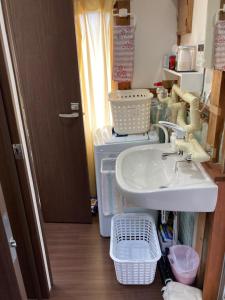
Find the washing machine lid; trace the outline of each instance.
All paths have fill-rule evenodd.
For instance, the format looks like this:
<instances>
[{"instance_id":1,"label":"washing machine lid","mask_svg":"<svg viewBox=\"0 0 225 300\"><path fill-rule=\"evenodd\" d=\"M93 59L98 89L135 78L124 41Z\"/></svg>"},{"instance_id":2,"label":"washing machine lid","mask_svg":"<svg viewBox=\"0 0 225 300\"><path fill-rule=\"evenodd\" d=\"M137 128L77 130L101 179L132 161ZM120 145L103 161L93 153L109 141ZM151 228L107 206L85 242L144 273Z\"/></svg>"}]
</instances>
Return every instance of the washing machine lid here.
<instances>
[{"instance_id":1,"label":"washing machine lid","mask_svg":"<svg viewBox=\"0 0 225 300\"><path fill-rule=\"evenodd\" d=\"M97 145L113 144L117 144L133 142L149 141L153 143L157 143L159 139L157 134L155 131L151 131L148 133L140 134L136 134L124 136L116 136L118 135L112 133L112 128L111 126L107 126L102 128L96 130L96 132L94 138L94 144Z\"/></svg>"},{"instance_id":2,"label":"washing machine lid","mask_svg":"<svg viewBox=\"0 0 225 300\"><path fill-rule=\"evenodd\" d=\"M144 134L133 134L125 136L117 136L116 134L112 134L111 138L105 142L108 144L119 143L133 142L138 141L144 141L149 139L148 134L146 133Z\"/></svg>"}]
</instances>

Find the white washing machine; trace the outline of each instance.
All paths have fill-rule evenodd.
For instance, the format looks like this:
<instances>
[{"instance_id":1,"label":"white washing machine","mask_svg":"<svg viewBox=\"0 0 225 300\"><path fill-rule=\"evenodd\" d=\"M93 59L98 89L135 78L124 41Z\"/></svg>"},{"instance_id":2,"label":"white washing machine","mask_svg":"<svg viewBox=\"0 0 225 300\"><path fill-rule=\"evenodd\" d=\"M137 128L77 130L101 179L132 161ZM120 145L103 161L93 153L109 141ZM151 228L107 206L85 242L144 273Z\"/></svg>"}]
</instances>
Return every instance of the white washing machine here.
<instances>
[{"instance_id":1,"label":"white washing machine","mask_svg":"<svg viewBox=\"0 0 225 300\"><path fill-rule=\"evenodd\" d=\"M159 143L159 139L158 134L154 131L150 131L149 133L136 135L118 136L112 133L112 127L106 127L97 130L94 137L94 143L95 165L96 172L97 194L98 206L99 222L100 232L101 236L106 237L110 237L111 225L111 221L112 215L104 215L103 210L102 204L104 200L102 196L102 190L101 163L103 159L116 158L122 151L134 146L142 145ZM152 215L155 220L157 220L158 213L157 211L147 210ZM135 212L140 212L147 211L142 209L135 208L133 209L128 209L125 211Z\"/></svg>"}]
</instances>

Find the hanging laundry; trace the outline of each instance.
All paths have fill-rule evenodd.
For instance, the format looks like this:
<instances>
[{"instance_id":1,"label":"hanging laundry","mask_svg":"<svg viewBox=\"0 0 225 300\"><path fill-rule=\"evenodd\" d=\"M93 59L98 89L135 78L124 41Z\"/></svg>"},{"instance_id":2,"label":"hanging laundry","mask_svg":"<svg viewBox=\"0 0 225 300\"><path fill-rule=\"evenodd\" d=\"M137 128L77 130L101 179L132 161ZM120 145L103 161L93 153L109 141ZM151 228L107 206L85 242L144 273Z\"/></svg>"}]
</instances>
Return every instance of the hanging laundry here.
<instances>
[{"instance_id":1,"label":"hanging laundry","mask_svg":"<svg viewBox=\"0 0 225 300\"><path fill-rule=\"evenodd\" d=\"M117 82L124 82L131 81L133 77L134 55L134 35L135 27L131 25L127 26L114 26L113 33L113 80Z\"/></svg>"},{"instance_id":2,"label":"hanging laundry","mask_svg":"<svg viewBox=\"0 0 225 300\"><path fill-rule=\"evenodd\" d=\"M225 71L225 21L218 21L215 26L215 33L214 52L214 65L215 69Z\"/></svg>"}]
</instances>

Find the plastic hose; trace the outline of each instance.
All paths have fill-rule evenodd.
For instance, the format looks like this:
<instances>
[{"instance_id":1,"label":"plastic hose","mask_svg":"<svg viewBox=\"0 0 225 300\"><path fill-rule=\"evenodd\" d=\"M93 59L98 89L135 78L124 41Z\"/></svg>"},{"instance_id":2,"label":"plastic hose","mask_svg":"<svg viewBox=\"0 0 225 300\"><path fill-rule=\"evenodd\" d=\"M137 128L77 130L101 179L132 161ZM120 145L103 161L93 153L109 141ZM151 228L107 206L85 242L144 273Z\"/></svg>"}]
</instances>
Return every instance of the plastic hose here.
<instances>
[{"instance_id":1,"label":"plastic hose","mask_svg":"<svg viewBox=\"0 0 225 300\"><path fill-rule=\"evenodd\" d=\"M165 138L165 143L168 143L169 141L169 137L168 132L166 128L167 127L162 126L164 125L156 124L152 124L152 126L156 128L161 128L159 129L163 130Z\"/></svg>"}]
</instances>

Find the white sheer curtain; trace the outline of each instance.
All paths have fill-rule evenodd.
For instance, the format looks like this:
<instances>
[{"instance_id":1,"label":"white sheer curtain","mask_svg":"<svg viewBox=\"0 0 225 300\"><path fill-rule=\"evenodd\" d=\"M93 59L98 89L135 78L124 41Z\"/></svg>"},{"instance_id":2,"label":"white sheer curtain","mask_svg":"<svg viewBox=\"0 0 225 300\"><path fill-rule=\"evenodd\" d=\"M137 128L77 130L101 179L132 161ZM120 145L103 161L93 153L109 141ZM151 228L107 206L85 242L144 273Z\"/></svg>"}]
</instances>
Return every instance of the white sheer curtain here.
<instances>
[{"instance_id":1,"label":"white sheer curtain","mask_svg":"<svg viewBox=\"0 0 225 300\"><path fill-rule=\"evenodd\" d=\"M92 195L96 194L95 187L93 136L96 129L103 126L111 124L108 98L108 94L112 88L112 18L113 0L94 0L90 1L86 0L75 0L74 2L77 43L79 66L82 98L83 110L85 114L84 121L89 173L90 185Z\"/></svg>"},{"instance_id":2,"label":"white sheer curtain","mask_svg":"<svg viewBox=\"0 0 225 300\"><path fill-rule=\"evenodd\" d=\"M88 121L92 130L92 131L109 123L109 105L107 99L108 92L111 91L111 60L109 48L110 47L109 34L105 35L104 31L110 29L110 13L106 13L103 17L101 12L90 12L80 16L80 22L82 35L82 55L84 71L84 82L87 99ZM102 18L104 17L105 21L104 26L102 23Z\"/></svg>"}]
</instances>

